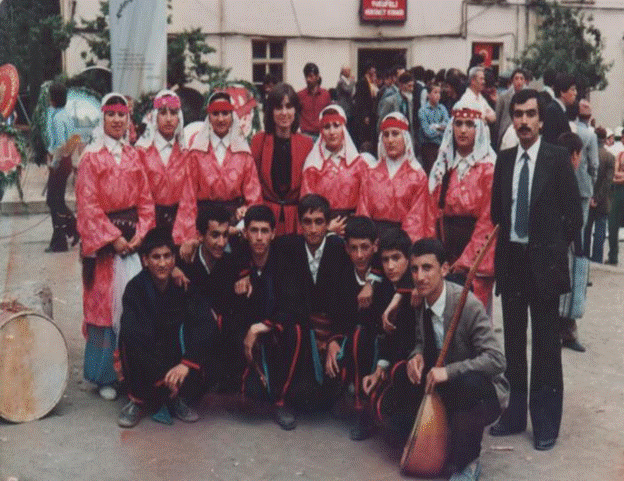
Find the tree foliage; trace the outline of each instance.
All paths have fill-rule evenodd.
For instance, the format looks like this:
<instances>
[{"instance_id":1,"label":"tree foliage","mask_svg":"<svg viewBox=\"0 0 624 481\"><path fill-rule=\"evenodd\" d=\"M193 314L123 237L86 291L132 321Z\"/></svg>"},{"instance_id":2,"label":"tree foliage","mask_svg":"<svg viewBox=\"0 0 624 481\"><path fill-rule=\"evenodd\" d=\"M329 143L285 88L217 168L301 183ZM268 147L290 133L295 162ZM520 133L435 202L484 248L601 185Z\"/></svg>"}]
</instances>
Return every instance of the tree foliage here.
<instances>
[{"instance_id":1,"label":"tree foliage","mask_svg":"<svg viewBox=\"0 0 624 481\"><path fill-rule=\"evenodd\" d=\"M205 57L216 50L207 44L205 35L198 29L186 30L181 33L167 36L167 83L171 86L178 85L180 88L194 79L211 86L225 82L230 70L212 66L207 61ZM104 63L106 66L110 66L110 30L108 22L109 1L100 1L99 14L92 20L81 19L81 34L85 39L90 50L80 53L87 66ZM168 0L168 8L171 9L171 0Z\"/></svg>"},{"instance_id":2,"label":"tree foliage","mask_svg":"<svg viewBox=\"0 0 624 481\"><path fill-rule=\"evenodd\" d=\"M526 47L516 62L539 77L548 69L552 69L558 72L565 72L575 75L581 89L604 90L607 85L606 74L612 66L613 62L605 63L603 56L604 42L600 30L593 25L593 17L585 13L580 9L560 5L555 2L551 3L544 0L539 0L534 4L538 18L538 23L535 41Z\"/></svg>"},{"instance_id":3,"label":"tree foliage","mask_svg":"<svg viewBox=\"0 0 624 481\"><path fill-rule=\"evenodd\" d=\"M73 33L74 23L65 23L59 13L58 3L42 0L14 0L5 2L5 11L0 17L0 64L11 63L18 69L21 85L20 91L28 90L31 107L36 103L40 86L43 81L51 79L61 72L61 52L67 48Z\"/></svg>"}]
</instances>

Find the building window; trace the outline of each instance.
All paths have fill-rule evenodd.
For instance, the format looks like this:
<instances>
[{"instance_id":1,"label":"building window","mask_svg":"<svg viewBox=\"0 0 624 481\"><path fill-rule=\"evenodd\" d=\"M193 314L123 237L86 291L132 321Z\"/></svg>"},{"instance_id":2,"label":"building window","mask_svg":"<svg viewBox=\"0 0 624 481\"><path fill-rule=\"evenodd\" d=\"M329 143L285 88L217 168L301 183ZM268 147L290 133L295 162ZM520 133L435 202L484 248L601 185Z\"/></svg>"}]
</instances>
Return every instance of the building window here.
<instances>
[{"instance_id":1,"label":"building window","mask_svg":"<svg viewBox=\"0 0 624 481\"><path fill-rule=\"evenodd\" d=\"M502 67L501 61L503 58L503 43L473 42L472 47L473 54L480 54L484 56L485 62L484 61L485 66L491 68L497 78Z\"/></svg>"},{"instance_id":2,"label":"building window","mask_svg":"<svg viewBox=\"0 0 624 481\"><path fill-rule=\"evenodd\" d=\"M275 76L279 83L283 81L286 42L283 40L252 40L252 77L254 85L261 86L266 74L271 74Z\"/></svg>"}]
</instances>

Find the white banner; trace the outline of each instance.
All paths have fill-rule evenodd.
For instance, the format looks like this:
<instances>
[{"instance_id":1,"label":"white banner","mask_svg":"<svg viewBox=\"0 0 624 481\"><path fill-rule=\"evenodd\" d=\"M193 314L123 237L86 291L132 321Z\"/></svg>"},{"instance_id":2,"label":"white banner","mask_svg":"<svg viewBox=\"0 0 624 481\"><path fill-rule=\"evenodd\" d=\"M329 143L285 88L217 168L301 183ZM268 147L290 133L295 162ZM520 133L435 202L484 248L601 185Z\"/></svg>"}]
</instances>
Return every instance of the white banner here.
<instances>
[{"instance_id":1,"label":"white banner","mask_svg":"<svg viewBox=\"0 0 624 481\"><path fill-rule=\"evenodd\" d=\"M136 98L145 93L158 91L164 88L166 84L167 47L166 40L167 29L166 14L166 0L109 0L109 19L111 42L111 55L113 91Z\"/></svg>"}]
</instances>

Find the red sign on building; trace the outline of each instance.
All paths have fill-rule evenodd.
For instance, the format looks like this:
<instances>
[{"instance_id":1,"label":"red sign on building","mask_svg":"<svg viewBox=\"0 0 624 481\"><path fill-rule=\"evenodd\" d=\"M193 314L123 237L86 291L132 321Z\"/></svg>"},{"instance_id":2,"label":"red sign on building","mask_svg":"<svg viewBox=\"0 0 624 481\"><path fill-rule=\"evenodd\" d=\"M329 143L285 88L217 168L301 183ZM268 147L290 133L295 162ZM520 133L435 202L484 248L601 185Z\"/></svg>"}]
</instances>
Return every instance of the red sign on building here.
<instances>
[{"instance_id":1,"label":"red sign on building","mask_svg":"<svg viewBox=\"0 0 624 481\"><path fill-rule=\"evenodd\" d=\"M362 21L371 22L378 22L382 23L387 22L405 22L407 14L407 0L361 0L361 4L360 13Z\"/></svg>"}]
</instances>

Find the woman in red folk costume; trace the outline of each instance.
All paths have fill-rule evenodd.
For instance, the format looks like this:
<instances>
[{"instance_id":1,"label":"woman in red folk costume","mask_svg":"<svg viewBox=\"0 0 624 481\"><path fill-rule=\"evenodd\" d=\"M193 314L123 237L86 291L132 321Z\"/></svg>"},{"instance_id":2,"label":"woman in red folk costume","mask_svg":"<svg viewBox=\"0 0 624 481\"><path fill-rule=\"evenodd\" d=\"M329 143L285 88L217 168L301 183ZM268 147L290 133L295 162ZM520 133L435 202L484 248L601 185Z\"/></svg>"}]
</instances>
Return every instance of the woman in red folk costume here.
<instances>
[{"instance_id":1,"label":"woman in red folk costume","mask_svg":"<svg viewBox=\"0 0 624 481\"><path fill-rule=\"evenodd\" d=\"M369 163L374 163L374 158L368 154L359 154L346 128L346 116L344 111L340 106L332 104L322 110L319 116L321 128L320 135L306 160L304 167L301 196L314 193L322 196L329 200L332 211L330 229L343 235L347 217L355 213L360 195L361 185L367 167L364 159L365 155Z\"/></svg>"},{"instance_id":2,"label":"woman in red folk costume","mask_svg":"<svg viewBox=\"0 0 624 481\"><path fill-rule=\"evenodd\" d=\"M207 108L208 115L202 128L191 141L186 159L187 165L187 177L173 229L174 242L181 245L180 256L189 263L199 243L198 236L195 224L199 208L203 209L212 204L219 204L225 206L231 214L232 226L229 233L234 234L238 231L234 224L243 219L247 206L262 203L261 188L255 163L248 145L241 132L230 96L224 92L217 92L210 97Z\"/></svg>"},{"instance_id":3,"label":"woman in red folk costume","mask_svg":"<svg viewBox=\"0 0 624 481\"><path fill-rule=\"evenodd\" d=\"M303 165L313 143L310 137L297 133L301 108L299 97L290 85L282 83L276 85L267 97L264 115L265 130L256 134L251 143L251 150L256 163L262 187L262 194L265 204L271 208L276 218L276 235L297 233L297 206L300 195Z\"/></svg>"},{"instance_id":4,"label":"woman in red folk costume","mask_svg":"<svg viewBox=\"0 0 624 481\"><path fill-rule=\"evenodd\" d=\"M102 398L113 399L117 396L114 384L117 378L113 360L121 311L121 298L126 282L141 270L141 264L136 251L147 231L155 225L154 205L145 173L136 150L129 144L127 138L129 117L127 102L123 96L111 92L102 99L103 119L93 132L93 140L85 149L79 165L76 183L77 227L82 239L81 253L83 260L83 311L84 315L83 332L87 340L85 351L84 374L86 379L98 385Z\"/></svg>"},{"instance_id":5,"label":"woman in red folk costume","mask_svg":"<svg viewBox=\"0 0 624 481\"><path fill-rule=\"evenodd\" d=\"M476 257L478 251L485 243L485 238L493 229L490 217L491 189L496 155L489 142L488 127L483 120L477 105L457 103L451 113L452 120L445 130L438 156L432 167L429 179L429 189L432 194L432 208L435 212L437 234L446 247L452 272L460 280L465 277ZM473 284L474 292L488 310L491 311L492 288L494 281L494 245L492 245L481 263Z\"/></svg>"},{"instance_id":6,"label":"woman in red folk costume","mask_svg":"<svg viewBox=\"0 0 624 481\"><path fill-rule=\"evenodd\" d=\"M154 110L147 115L147 128L135 145L138 151L140 159L146 172L152 196L155 203L157 225L172 229L182 192L186 179L186 164L185 159L186 147L183 126L183 118L180 99L175 92L168 90L161 90L154 99Z\"/></svg>"},{"instance_id":7,"label":"woman in red folk costume","mask_svg":"<svg viewBox=\"0 0 624 481\"><path fill-rule=\"evenodd\" d=\"M357 214L371 217L377 224L381 232L391 226L401 227L410 237L412 241L425 237L432 237L434 233L433 221L431 218L429 194L426 175L420 164L415 157L407 119L400 113L394 112L387 115L381 122L378 148L379 160L369 164L362 184Z\"/></svg>"}]
</instances>

